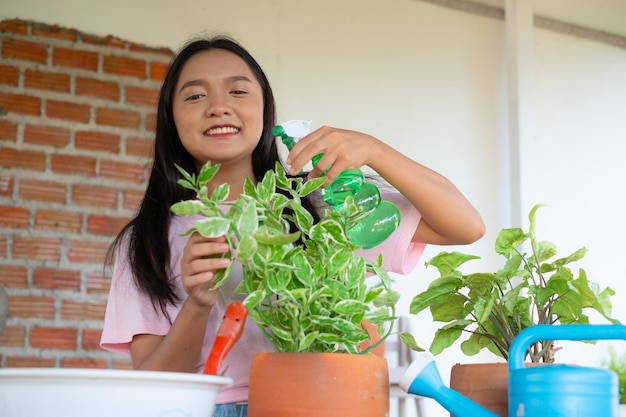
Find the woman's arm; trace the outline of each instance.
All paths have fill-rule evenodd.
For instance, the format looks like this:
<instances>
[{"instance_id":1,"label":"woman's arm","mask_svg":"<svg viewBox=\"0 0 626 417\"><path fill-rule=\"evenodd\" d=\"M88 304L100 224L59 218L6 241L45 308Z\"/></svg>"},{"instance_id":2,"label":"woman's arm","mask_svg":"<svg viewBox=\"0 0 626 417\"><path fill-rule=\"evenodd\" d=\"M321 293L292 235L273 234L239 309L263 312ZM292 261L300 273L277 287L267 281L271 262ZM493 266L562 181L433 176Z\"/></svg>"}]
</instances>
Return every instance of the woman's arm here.
<instances>
[{"instance_id":1,"label":"woman's arm","mask_svg":"<svg viewBox=\"0 0 626 417\"><path fill-rule=\"evenodd\" d=\"M164 336L145 334L136 335L130 343L130 350L133 369L185 372L195 372L198 364L202 348L209 315L218 298L218 291L212 289L211 279L213 278L215 270L225 268L230 262L228 258L211 257L211 255L226 253L229 249L224 238L216 239L207 239L194 232L190 237L184 249L181 261L181 276L184 288L187 293L187 298L183 304L168 333Z\"/></svg>"},{"instance_id":2,"label":"woman's arm","mask_svg":"<svg viewBox=\"0 0 626 417\"><path fill-rule=\"evenodd\" d=\"M321 175L327 168L328 185L345 169L358 169L364 165L369 166L407 198L422 215L422 219L414 235L414 241L440 245L473 243L484 235L485 227L480 215L464 196L448 179L436 172L412 160L376 138L367 134L324 126L312 132L296 144L288 156L287 163L291 165L291 172L299 172L312 157L320 153L324 154L309 175L313 177Z\"/></svg>"}]
</instances>

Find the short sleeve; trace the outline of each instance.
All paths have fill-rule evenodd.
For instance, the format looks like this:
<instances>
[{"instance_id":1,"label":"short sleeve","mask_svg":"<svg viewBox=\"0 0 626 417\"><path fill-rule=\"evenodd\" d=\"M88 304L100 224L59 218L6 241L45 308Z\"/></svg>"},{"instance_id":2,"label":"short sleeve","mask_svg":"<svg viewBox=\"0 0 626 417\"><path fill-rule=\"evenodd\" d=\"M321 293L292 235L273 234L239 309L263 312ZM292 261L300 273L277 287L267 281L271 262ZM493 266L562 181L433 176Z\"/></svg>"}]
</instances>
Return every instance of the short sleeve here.
<instances>
[{"instance_id":1,"label":"short sleeve","mask_svg":"<svg viewBox=\"0 0 626 417\"><path fill-rule=\"evenodd\" d=\"M359 256L363 256L368 262L375 262L380 254L383 260L383 266L386 271L405 275L411 272L416 266L424 251L426 243L411 242L421 218L421 215L409 201L400 193L388 191L382 193L382 198L395 204L400 211L400 225L384 242L372 248L365 250L359 250L356 252Z\"/></svg>"}]
</instances>

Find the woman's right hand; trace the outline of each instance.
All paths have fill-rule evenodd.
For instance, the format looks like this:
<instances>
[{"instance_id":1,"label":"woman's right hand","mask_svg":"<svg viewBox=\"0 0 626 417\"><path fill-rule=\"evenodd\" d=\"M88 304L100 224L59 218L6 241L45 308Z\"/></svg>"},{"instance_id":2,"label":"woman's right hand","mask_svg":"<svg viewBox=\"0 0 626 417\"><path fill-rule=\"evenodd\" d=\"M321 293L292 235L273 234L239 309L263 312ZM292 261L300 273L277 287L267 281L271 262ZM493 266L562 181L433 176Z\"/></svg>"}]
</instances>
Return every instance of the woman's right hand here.
<instances>
[{"instance_id":1,"label":"woman's right hand","mask_svg":"<svg viewBox=\"0 0 626 417\"><path fill-rule=\"evenodd\" d=\"M224 237L216 238L206 238L197 233L191 234L184 249L181 261L181 275L183 286L188 295L188 301L203 307L213 307L217 300L217 290L213 290L212 280L217 270L226 268L232 261L228 258L223 258L219 256L229 252L229 247Z\"/></svg>"}]
</instances>

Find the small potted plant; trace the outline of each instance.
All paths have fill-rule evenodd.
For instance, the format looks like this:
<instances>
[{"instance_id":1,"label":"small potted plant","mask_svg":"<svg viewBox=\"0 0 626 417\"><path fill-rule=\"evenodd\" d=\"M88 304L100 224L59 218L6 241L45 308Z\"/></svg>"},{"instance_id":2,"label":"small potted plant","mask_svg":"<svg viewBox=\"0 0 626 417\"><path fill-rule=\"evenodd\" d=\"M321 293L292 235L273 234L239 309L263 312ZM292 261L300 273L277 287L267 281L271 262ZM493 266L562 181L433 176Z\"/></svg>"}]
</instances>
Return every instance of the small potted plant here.
<instances>
[{"instance_id":1,"label":"small potted plant","mask_svg":"<svg viewBox=\"0 0 626 417\"><path fill-rule=\"evenodd\" d=\"M260 409L262 401L283 410L287 409L279 402L292 400L292 394L284 393L285 389L292 388L297 393L311 393L314 387L328 388L335 398L339 388L349 388L356 397L342 400L354 415L378 415L389 407L386 359L366 354L393 332L390 323L395 319L395 305L399 297L390 287L391 280L383 268L381 259L376 263L369 263L354 253L357 248L347 234L366 214L349 196L341 207L327 210L316 224L311 213L302 206L301 199L321 187L326 178L311 179L289 178L279 164L255 185L248 178L241 196L236 201L225 201L230 192L228 184L220 185L210 196L205 184L212 179L219 167L208 162L196 176L178 168L183 177L178 183L196 192L196 198L174 204L172 211L181 216L199 215L189 233L196 231L206 237L225 236L230 248L230 256L243 265L243 280L235 291L247 294L244 303L249 311L249 315L273 343L279 353L256 354L253 358L249 393L250 417L274 411ZM348 363L343 367L354 374L341 378L336 368L315 361L320 353L337 363ZM309 403L301 399L300 408L320 407L330 399L327 393ZM376 325L379 341L363 348L371 339L363 321ZM289 361L288 365L261 365L262 360L277 359L277 354ZM214 279L218 286L229 278L230 267L218 273ZM270 382L256 382L261 368L270 370ZM294 356L303 354L304 363L313 366L312 370L301 370ZM372 285L365 280L368 272L378 277L380 285ZM337 381L336 385L320 380L325 375ZM311 378L317 378L317 383L306 382ZM365 375L355 376L355 371L362 371ZM370 387L379 390L373 396ZM270 390L259 394L262 387Z\"/></svg>"},{"instance_id":2,"label":"small potted plant","mask_svg":"<svg viewBox=\"0 0 626 417\"><path fill-rule=\"evenodd\" d=\"M619 389L620 417L626 417L626 354L618 352L613 345L609 345L609 348L607 356L608 359L602 363L603 367L616 373L618 378Z\"/></svg>"},{"instance_id":3,"label":"small potted plant","mask_svg":"<svg viewBox=\"0 0 626 417\"><path fill-rule=\"evenodd\" d=\"M465 355L474 355L485 349L506 360L509 348L514 338L525 328L539 324L565 324L588 323L590 319L583 313L589 309L595 310L612 323L619 322L611 316L611 299L615 292L610 288L600 289L599 285L589 282L584 269L573 270L571 265L583 258L588 249L582 248L565 257L555 259L557 252L554 242L540 241L535 234L536 214L541 205L535 205L529 213L530 229L526 232L519 228L506 228L500 231L495 242L495 251L505 258L503 267L494 272L463 272L468 262L479 258L479 256L455 252L440 252L425 264L436 267L440 276L430 283L428 288L414 297L410 305L410 314L417 314L429 308L434 321L443 323L434 336L429 351L435 355L452 346L457 340L464 338L460 348ZM488 389L488 398L473 398L504 417L507 413L506 400L506 386L507 378L506 374L496 379L491 378L500 395ZM554 362L554 341L546 340L533 344L528 353L531 362ZM412 349L422 351L411 334L400 334L402 340ZM452 368L451 386L467 395L473 395L455 383L455 372L465 372L457 366ZM495 375L494 370L487 370L486 375ZM506 364L502 364L502 372L506 372Z\"/></svg>"}]
</instances>

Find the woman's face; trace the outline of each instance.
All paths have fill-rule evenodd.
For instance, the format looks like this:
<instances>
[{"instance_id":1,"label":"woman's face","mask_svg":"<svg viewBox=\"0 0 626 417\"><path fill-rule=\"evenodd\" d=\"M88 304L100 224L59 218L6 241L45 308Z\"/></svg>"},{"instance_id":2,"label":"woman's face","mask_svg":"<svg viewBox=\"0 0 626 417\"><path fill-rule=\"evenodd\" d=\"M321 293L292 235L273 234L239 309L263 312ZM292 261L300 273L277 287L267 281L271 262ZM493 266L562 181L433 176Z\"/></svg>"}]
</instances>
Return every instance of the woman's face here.
<instances>
[{"instance_id":1,"label":"woman's face","mask_svg":"<svg viewBox=\"0 0 626 417\"><path fill-rule=\"evenodd\" d=\"M244 174L249 174L252 168L252 152L260 139L263 128L263 94L261 86L244 60L235 54L220 48L197 53L184 64L173 94L173 116L178 133L184 147L193 156L197 170L209 160L214 164L221 164L224 169L230 166L245 168Z\"/></svg>"}]
</instances>

